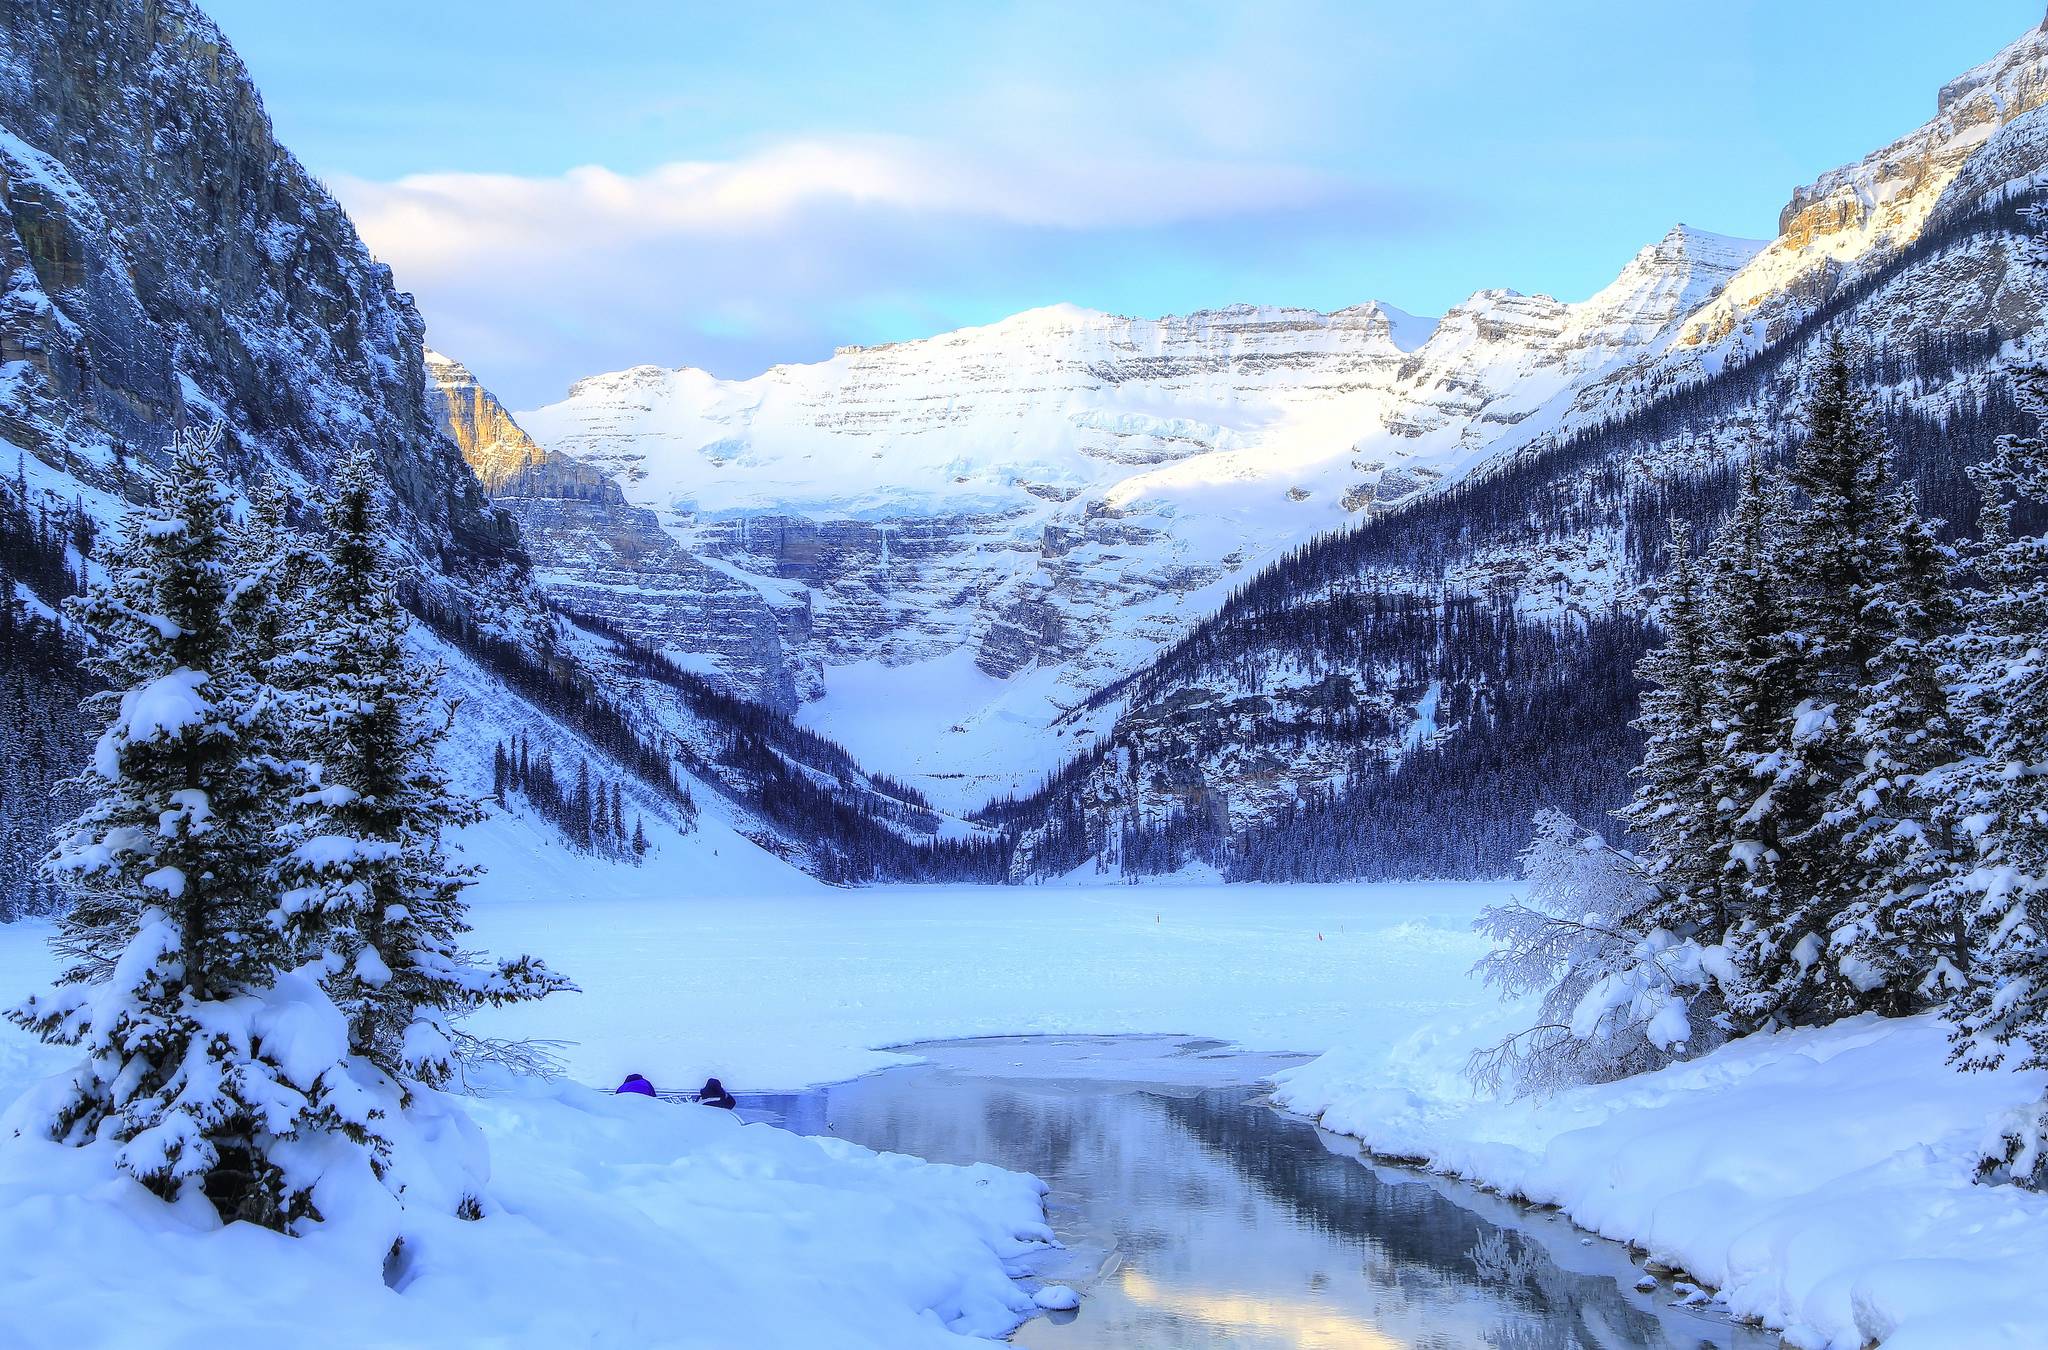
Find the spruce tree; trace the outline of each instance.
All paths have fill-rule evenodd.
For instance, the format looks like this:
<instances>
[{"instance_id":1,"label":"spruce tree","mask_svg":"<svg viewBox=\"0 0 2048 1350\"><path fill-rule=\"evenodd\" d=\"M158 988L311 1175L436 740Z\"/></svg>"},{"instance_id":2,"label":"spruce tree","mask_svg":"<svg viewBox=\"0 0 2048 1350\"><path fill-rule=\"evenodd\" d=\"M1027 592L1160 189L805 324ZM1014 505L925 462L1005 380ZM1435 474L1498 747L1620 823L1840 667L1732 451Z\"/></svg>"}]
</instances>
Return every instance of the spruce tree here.
<instances>
[{"instance_id":1,"label":"spruce tree","mask_svg":"<svg viewBox=\"0 0 2048 1350\"><path fill-rule=\"evenodd\" d=\"M111 688L89 702L106 723L80 785L93 800L61 836L51 864L73 893L55 946L70 961L53 993L32 997L9 1015L47 1040L82 1047L86 1055L43 1122L51 1137L70 1144L115 1140L120 1168L166 1199L198 1184L223 1215L284 1229L311 1213L311 1178L287 1175L276 1159L283 1142L329 1128L366 1140L367 1118L339 1119L334 1102L353 1098L336 1046L320 1047L305 1029L321 1020L272 1016L279 1002L325 1003L271 923L269 825L281 808L269 743L268 698L234 629L230 502L214 453L219 428L178 434L152 510L133 511L107 561L107 578L73 606L96 641L90 666ZM288 1045L273 1040L296 1022L301 1028Z\"/></svg>"},{"instance_id":2,"label":"spruce tree","mask_svg":"<svg viewBox=\"0 0 2048 1350\"><path fill-rule=\"evenodd\" d=\"M1969 751L1932 777L1942 801L1936 818L1967 842L1967 857L1933 888L1933 903L1953 907L1968 923L1973 961L1965 991L1951 1003L1956 1058L1968 1068L2048 1068L2048 534L2018 534L2016 509L2048 510L2048 446L2036 435L2002 437L1992 458L1971 472L1984 499L1981 536L1971 558L1983 589L1972 597L1965 624L1947 646ZM2000 1163L2035 1186L2048 1185L2048 1116L2040 1116ZM2019 381L2022 406L2048 421L2048 371L2031 371Z\"/></svg>"},{"instance_id":3,"label":"spruce tree","mask_svg":"<svg viewBox=\"0 0 2048 1350\"><path fill-rule=\"evenodd\" d=\"M1946 648L1959 613L1949 581L1955 554L1915 512L1909 491L1901 489L1888 498L1883 527L1888 543L1883 584L1870 587L1863 618L1878 630L1880 644L1868 663L1847 739L1854 755L1852 771L1828 802L1828 824L1842 839L1831 877L1843 901L1835 911L1827 942L1833 969L1847 983L1849 1005L1895 1016L1955 993L1970 962L1964 914L1936 889L1957 865L1958 837L1955 821L1942 819L1943 796L1937 771L1954 759L1963 735L1950 705Z\"/></svg>"},{"instance_id":4,"label":"spruce tree","mask_svg":"<svg viewBox=\"0 0 2048 1350\"><path fill-rule=\"evenodd\" d=\"M1926 833L1911 784L1948 755L1945 701L1930 644L1947 625L1944 553L1910 491L1891 480L1891 450L1867 397L1854 386L1845 343L1837 336L1823 355L1788 481L1795 495L1785 525L1781 566L1799 698L1782 726L1773 765L1781 823L1779 911L1758 947L1758 987L1770 989L1774 1016L1799 1023L1821 1022L1859 1010L1905 1011L1913 1006L1927 951L1916 902L1940 864L1936 841Z\"/></svg>"},{"instance_id":5,"label":"spruce tree","mask_svg":"<svg viewBox=\"0 0 2048 1350\"><path fill-rule=\"evenodd\" d=\"M1721 897L1729 964L1721 984L1735 1031L1754 1029L1773 1013L1776 1001L1761 975L1777 957L1775 923L1786 910L1784 841L1788 831L1778 755L1783 730L1797 702L1796 644L1788 630L1778 522L1785 516L1785 489L1750 457L1734 511L1717 538L1709 563L1709 618L1715 655L1709 671L1710 737L1703 789L1712 799L1716 825L1711 864L1724 875Z\"/></svg>"},{"instance_id":6,"label":"spruce tree","mask_svg":"<svg viewBox=\"0 0 2048 1350\"><path fill-rule=\"evenodd\" d=\"M1644 689L1635 726L1645 733L1644 759L1634 772L1639 784L1629 805L1619 813L1642 844L1646 873L1658 897L1644 907L1644 920L1683 937L1719 942L1728 922L1723 890L1728 881L1715 848L1719 827L1712 790L1714 745L1711 669L1714 651L1704 584L1692 552L1689 526L1675 519L1671 522L1671 565L1658 615L1665 642L1644 656L1636 668Z\"/></svg>"},{"instance_id":7,"label":"spruce tree","mask_svg":"<svg viewBox=\"0 0 2048 1350\"><path fill-rule=\"evenodd\" d=\"M536 959L521 956L487 969L473 964L461 943L468 930L463 893L477 870L449 859L443 832L480 819L480 804L455 789L435 756L448 732L454 709L440 700L441 668L411 653L407 617L397 595L397 567L384 540L372 458L360 449L344 459L325 507L326 551L312 602L324 689L300 729L313 780L302 800L304 815L293 823L286 879L292 927L302 941L325 953L328 989L348 1020L351 1049L403 1084L444 1085L456 1071L454 1019L479 1006L532 999L571 985Z\"/></svg>"}]
</instances>

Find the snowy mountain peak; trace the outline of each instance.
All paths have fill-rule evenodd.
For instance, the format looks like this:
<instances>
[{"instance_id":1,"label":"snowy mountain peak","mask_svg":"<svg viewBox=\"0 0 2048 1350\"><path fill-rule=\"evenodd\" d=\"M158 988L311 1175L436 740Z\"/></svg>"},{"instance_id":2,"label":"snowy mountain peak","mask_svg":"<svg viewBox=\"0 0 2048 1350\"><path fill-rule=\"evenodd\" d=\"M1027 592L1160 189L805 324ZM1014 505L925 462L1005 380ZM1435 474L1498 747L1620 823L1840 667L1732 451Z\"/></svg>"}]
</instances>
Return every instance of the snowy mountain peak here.
<instances>
[{"instance_id":1,"label":"snowy mountain peak","mask_svg":"<svg viewBox=\"0 0 2048 1350\"><path fill-rule=\"evenodd\" d=\"M1944 114L1987 90L1996 98L2011 99L2016 91L2010 87L2015 75L2037 66L2044 52L2048 52L2048 17L2041 24L2023 34L1993 57L1943 85L1937 94L1937 112Z\"/></svg>"}]
</instances>

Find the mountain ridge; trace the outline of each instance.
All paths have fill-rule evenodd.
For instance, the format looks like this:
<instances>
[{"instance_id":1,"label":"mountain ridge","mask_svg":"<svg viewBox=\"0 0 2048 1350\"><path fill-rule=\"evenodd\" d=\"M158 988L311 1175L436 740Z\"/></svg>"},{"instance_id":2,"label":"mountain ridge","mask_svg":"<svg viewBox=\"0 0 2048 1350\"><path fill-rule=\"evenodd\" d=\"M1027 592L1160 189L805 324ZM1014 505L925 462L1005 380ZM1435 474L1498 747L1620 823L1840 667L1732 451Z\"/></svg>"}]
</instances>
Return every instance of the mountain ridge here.
<instances>
[{"instance_id":1,"label":"mountain ridge","mask_svg":"<svg viewBox=\"0 0 2048 1350\"><path fill-rule=\"evenodd\" d=\"M543 445L604 470L691 555L761 592L763 613L779 616L787 669L807 720L859 749L865 712L833 694L868 664L925 672L934 722L905 734L947 746L921 763L898 756L882 766L964 809L976 789L1002 792L1050 767L1045 746L1027 747L1016 727L1043 727L1094 689L1137 666L1279 550L1452 480L1561 394L1658 342L1761 245L1680 225L1632 257L1609 285L1579 303L1488 289L1431 321L1374 302L1329 312L1246 304L1147 321L1056 305L935 337L846 350L826 362L779 366L742 382L645 366L579 381L565 402L514 416ZM991 697L978 707L962 704L948 661L966 651ZM723 663L721 673L740 689L776 688L770 672ZM641 631L649 641L690 642L689 633Z\"/></svg>"}]
</instances>

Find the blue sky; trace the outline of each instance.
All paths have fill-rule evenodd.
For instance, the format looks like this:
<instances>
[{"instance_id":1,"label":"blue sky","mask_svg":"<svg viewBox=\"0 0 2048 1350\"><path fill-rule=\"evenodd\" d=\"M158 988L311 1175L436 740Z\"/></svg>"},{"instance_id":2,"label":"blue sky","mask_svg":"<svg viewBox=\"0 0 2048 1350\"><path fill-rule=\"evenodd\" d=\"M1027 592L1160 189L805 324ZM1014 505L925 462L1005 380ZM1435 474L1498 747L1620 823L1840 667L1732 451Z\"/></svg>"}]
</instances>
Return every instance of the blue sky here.
<instances>
[{"instance_id":1,"label":"blue sky","mask_svg":"<svg viewBox=\"0 0 2048 1350\"><path fill-rule=\"evenodd\" d=\"M202 0L251 67L283 141L332 186L426 313L432 342L469 363L516 408L554 400L575 377L648 361L747 376L775 362L820 359L839 344L915 337L1058 301L1147 316L1245 300L1333 308L1372 299L1431 315L1484 286L1584 297L1676 222L1736 235L1769 236L1791 187L1879 146L1931 116L1938 87L2042 20L2039 0L1722 3L1434 3L742 4L361 0L346 5Z\"/></svg>"}]
</instances>

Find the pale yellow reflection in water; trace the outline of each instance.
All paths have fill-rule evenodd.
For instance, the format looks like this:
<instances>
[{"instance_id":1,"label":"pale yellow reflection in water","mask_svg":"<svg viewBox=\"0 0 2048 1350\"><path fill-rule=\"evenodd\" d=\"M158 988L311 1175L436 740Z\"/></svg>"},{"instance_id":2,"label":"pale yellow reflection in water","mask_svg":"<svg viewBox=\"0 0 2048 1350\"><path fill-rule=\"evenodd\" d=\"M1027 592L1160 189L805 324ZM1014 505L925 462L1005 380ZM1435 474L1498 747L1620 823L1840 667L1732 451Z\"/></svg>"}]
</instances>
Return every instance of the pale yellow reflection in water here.
<instances>
[{"instance_id":1,"label":"pale yellow reflection in water","mask_svg":"<svg viewBox=\"0 0 2048 1350\"><path fill-rule=\"evenodd\" d=\"M1275 1345L1311 1350L1401 1350L1405 1344L1368 1323L1310 1301L1243 1294L1171 1290L1127 1265L1118 1272L1121 1291L1135 1305L1158 1309L1238 1335L1255 1334Z\"/></svg>"}]
</instances>

